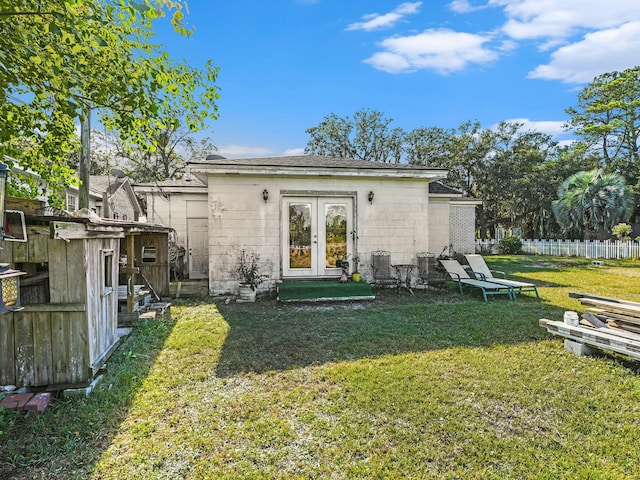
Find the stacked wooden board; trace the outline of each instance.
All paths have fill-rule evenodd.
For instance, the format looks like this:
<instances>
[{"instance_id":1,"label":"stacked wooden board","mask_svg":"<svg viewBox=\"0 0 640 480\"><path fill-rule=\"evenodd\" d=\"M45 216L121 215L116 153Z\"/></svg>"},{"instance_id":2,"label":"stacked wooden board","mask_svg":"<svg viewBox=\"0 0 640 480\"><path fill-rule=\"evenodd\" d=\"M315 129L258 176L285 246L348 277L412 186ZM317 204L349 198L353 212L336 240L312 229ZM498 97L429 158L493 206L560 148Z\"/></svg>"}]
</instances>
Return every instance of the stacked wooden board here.
<instances>
[{"instance_id":1,"label":"stacked wooden board","mask_svg":"<svg viewBox=\"0 0 640 480\"><path fill-rule=\"evenodd\" d=\"M599 349L612 351L626 355L636 359L640 359L640 303L579 293L570 293L571 297L578 298L581 303L587 307L582 315L579 326L571 325L564 322L541 319L538 323L552 334Z\"/></svg>"}]
</instances>

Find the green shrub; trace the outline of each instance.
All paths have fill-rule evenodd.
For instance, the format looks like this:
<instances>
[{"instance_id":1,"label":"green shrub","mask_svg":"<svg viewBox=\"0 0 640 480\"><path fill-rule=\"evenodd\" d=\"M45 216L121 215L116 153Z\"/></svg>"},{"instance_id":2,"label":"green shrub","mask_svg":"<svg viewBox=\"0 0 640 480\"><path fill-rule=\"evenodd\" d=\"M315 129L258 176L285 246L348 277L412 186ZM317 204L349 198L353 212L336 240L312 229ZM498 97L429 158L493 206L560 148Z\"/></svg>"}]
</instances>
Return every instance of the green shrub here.
<instances>
[{"instance_id":1,"label":"green shrub","mask_svg":"<svg viewBox=\"0 0 640 480\"><path fill-rule=\"evenodd\" d=\"M509 255L518 254L522 253L522 243L519 237L514 235L507 236L498 242L498 250L500 254L504 254Z\"/></svg>"},{"instance_id":2,"label":"green shrub","mask_svg":"<svg viewBox=\"0 0 640 480\"><path fill-rule=\"evenodd\" d=\"M620 223L615 225L612 230L612 234L619 238L617 239L622 242L626 242L631 240L632 227L628 224L624 223Z\"/></svg>"}]
</instances>

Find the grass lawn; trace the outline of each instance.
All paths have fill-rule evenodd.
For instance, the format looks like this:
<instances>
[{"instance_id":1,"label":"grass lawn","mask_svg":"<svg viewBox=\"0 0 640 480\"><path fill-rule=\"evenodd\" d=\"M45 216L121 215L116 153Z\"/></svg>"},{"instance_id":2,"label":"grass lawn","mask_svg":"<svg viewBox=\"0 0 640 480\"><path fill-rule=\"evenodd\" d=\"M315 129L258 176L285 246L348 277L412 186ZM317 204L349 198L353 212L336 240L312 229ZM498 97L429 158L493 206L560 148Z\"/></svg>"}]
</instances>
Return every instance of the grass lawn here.
<instances>
[{"instance_id":1,"label":"grass lawn","mask_svg":"<svg viewBox=\"0 0 640 480\"><path fill-rule=\"evenodd\" d=\"M586 259L531 256L488 257L491 267L511 272L513 278L532 279L539 287L541 301L529 293L512 302L502 295L484 303L478 291L460 296L453 287L444 292L417 292L415 297L382 290L376 300L359 304L279 305L272 299L261 299L255 304L219 304L207 299L174 305L171 320L140 323L126 343L109 361L105 379L88 399L57 399L42 416L0 412L0 478L26 479L401 478L466 479L627 479L640 477L640 363L610 354L581 358L564 351L562 339L550 336L538 324L539 317L561 320L564 310L585 310L568 292L575 291L640 301L640 263L607 261L605 267L593 267Z\"/></svg>"}]
</instances>

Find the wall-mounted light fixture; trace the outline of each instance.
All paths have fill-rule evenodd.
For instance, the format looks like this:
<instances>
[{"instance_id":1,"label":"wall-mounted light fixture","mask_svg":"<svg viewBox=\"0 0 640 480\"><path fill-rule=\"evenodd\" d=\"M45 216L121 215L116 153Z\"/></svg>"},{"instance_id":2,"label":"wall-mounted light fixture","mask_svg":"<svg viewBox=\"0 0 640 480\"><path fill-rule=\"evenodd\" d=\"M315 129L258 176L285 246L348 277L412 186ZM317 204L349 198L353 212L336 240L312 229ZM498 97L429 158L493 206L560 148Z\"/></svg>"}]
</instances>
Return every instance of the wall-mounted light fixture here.
<instances>
[{"instance_id":1,"label":"wall-mounted light fixture","mask_svg":"<svg viewBox=\"0 0 640 480\"><path fill-rule=\"evenodd\" d=\"M267 189L264 189L262 193L262 198L266 204L269 198L269 193Z\"/></svg>"},{"instance_id":2,"label":"wall-mounted light fixture","mask_svg":"<svg viewBox=\"0 0 640 480\"><path fill-rule=\"evenodd\" d=\"M372 203L374 198L374 192L372 191L370 191L368 195L368 199L369 203L373 204Z\"/></svg>"}]
</instances>

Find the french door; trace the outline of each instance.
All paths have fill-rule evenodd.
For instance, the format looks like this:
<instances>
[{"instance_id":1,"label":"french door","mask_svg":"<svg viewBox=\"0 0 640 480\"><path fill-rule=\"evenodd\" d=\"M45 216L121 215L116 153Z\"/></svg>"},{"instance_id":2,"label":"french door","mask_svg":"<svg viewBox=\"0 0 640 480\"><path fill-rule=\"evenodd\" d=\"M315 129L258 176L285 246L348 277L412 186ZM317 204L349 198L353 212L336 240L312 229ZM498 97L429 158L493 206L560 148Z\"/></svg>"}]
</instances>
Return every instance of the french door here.
<instances>
[{"instance_id":1,"label":"french door","mask_svg":"<svg viewBox=\"0 0 640 480\"><path fill-rule=\"evenodd\" d=\"M283 211L284 217L282 239L283 277L319 277L340 275L342 269L338 266L341 260L349 260L352 252L353 210L353 199L349 197L283 197Z\"/></svg>"}]
</instances>

